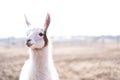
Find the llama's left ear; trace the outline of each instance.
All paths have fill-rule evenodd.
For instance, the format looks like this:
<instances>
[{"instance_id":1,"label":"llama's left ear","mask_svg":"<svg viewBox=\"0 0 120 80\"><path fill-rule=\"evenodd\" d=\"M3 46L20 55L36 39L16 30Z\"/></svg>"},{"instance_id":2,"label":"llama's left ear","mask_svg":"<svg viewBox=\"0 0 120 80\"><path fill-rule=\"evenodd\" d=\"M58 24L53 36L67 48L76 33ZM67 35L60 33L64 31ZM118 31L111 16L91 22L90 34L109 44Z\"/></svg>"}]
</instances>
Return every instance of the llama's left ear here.
<instances>
[{"instance_id":1,"label":"llama's left ear","mask_svg":"<svg viewBox=\"0 0 120 80\"><path fill-rule=\"evenodd\" d=\"M50 16L48 12L47 14L44 26L45 30L46 32L48 28L50 23Z\"/></svg>"},{"instance_id":2,"label":"llama's left ear","mask_svg":"<svg viewBox=\"0 0 120 80\"><path fill-rule=\"evenodd\" d=\"M29 21L27 19L26 15L24 15L25 19L25 21L28 27L31 25Z\"/></svg>"}]
</instances>

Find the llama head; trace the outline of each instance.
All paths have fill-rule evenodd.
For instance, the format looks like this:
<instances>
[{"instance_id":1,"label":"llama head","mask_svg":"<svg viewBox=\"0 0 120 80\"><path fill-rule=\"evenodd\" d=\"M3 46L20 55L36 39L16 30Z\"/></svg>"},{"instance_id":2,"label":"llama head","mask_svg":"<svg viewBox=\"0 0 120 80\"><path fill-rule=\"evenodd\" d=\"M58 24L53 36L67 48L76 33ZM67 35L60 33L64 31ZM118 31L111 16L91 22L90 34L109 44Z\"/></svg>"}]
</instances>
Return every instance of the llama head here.
<instances>
[{"instance_id":1,"label":"llama head","mask_svg":"<svg viewBox=\"0 0 120 80\"><path fill-rule=\"evenodd\" d=\"M48 39L46 34L47 32L48 26L49 28L50 20L50 16L51 15L47 14L44 26L43 28L31 28L31 24L30 23L27 19L25 15L25 17L26 23L28 27L29 28L27 32L26 45L31 48L34 49L41 49L47 46L48 44Z\"/></svg>"}]
</instances>

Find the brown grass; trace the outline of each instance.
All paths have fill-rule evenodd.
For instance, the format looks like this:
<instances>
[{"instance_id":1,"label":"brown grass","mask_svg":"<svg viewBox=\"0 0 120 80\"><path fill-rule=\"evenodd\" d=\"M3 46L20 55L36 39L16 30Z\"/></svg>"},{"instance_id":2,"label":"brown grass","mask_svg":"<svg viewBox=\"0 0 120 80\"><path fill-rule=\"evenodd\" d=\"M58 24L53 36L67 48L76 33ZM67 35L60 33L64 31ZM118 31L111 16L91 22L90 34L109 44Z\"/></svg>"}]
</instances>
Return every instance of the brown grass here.
<instances>
[{"instance_id":1,"label":"brown grass","mask_svg":"<svg viewBox=\"0 0 120 80\"><path fill-rule=\"evenodd\" d=\"M60 79L61 80L120 80L120 47L115 44L116 43L102 44L97 43L91 44L93 43L84 44L84 43L82 44L56 44L53 46L54 60L56 67L59 73ZM15 45L11 46L1 46L0 49L0 80L18 80L19 74L20 74L20 70L25 60L28 58L27 49L25 46Z\"/></svg>"}]
</instances>

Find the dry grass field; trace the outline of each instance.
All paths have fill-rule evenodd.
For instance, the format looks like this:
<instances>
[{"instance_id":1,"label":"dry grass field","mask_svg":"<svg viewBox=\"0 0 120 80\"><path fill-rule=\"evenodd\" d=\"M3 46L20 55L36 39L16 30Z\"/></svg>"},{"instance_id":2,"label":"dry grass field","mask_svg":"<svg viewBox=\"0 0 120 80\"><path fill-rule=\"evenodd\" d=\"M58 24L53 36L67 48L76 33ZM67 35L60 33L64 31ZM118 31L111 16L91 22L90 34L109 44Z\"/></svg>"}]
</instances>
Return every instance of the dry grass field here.
<instances>
[{"instance_id":1,"label":"dry grass field","mask_svg":"<svg viewBox=\"0 0 120 80\"><path fill-rule=\"evenodd\" d=\"M60 78L60 80L120 80L120 46L116 45L116 43L109 43L105 44L97 43L85 43L67 44L63 43L61 44L54 44L53 48L53 52L55 65L58 71ZM26 46L18 45L9 45L5 46L1 45L0 48L0 80L18 80L19 74L20 74L20 70L24 62L28 57L28 55Z\"/></svg>"}]
</instances>

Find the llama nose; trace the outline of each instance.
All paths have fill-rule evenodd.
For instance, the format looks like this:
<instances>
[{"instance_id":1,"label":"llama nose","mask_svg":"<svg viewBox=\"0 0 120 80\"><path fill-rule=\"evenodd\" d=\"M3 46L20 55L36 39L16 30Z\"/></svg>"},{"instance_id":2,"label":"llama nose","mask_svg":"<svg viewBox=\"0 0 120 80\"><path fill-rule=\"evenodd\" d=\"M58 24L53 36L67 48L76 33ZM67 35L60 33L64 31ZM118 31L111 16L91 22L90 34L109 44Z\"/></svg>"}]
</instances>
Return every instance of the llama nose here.
<instances>
[{"instance_id":1,"label":"llama nose","mask_svg":"<svg viewBox=\"0 0 120 80\"><path fill-rule=\"evenodd\" d=\"M30 43L31 39L27 39L29 40L26 40L26 44L28 47L32 46L31 41Z\"/></svg>"},{"instance_id":2,"label":"llama nose","mask_svg":"<svg viewBox=\"0 0 120 80\"><path fill-rule=\"evenodd\" d=\"M28 39L27 42L28 43L32 40L30 39Z\"/></svg>"}]
</instances>

